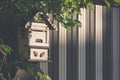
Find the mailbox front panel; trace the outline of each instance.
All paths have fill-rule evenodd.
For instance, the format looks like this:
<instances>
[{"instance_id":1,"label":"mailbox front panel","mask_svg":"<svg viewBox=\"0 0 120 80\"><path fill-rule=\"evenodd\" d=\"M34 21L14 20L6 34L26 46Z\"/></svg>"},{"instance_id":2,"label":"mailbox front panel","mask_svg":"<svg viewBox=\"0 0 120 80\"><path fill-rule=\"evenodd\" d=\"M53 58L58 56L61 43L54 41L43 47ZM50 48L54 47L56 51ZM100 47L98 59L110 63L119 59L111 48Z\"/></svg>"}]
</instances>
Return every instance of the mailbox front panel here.
<instances>
[{"instance_id":1,"label":"mailbox front panel","mask_svg":"<svg viewBox=\"0 0 120 80\"><path fill-rule=\"evenodd\" d=\"M41 31L31 31L31 33L29 35L29 45L40 46L49 46L49 39L48 35L50 35L46 32L48 31L39 32Z\"/></svg>"},{"instance_id":2,"label":"mailbox front panel","mask_svg":"<svg viewBox=\"0 0 120 80\"><path fill-rule=\"evenodd\" d=\"M42 49L30 48L30 59L33 60L48 60L48 49Z\"/></svg>"},{"instance_id":3,"label":"mailbox front panel","mask_svg":"<svg viewBox=\"0 0 120 80\"><path fill-rule=\"evenodd\" d=\"M44 61L48 61L49 50L48 52L49 48L49 30L45 24L41 23L32 23L32 25L29 29L29 37L28 35L29 40L30 52L30 60L33 61L42 61L43 60Z\"/></svg>"}]
</instances>

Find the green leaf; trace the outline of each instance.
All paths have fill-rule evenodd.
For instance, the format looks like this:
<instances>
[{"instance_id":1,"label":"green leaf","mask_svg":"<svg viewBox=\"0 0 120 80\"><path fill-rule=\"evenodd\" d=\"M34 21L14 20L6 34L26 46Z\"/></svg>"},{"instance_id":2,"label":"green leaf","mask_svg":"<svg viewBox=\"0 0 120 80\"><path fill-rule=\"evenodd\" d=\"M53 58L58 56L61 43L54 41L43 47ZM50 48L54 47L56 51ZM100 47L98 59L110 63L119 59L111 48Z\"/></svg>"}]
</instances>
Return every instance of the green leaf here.
<instances>
[{"instance_id":1,"label":"green leaf","mask_svg":"<svg viewBox=\"0 0 120 80\"><path fill-rule=\"evenodd\" d=\"M108 0L104 0L104 1L108 8L110 8L110 2Z\"/></svg>"},{"instance_id":2,"label":"green leaf","mask_svg":"<svg viewBox=\"0 0 120 80\"><path fill-rule=\"evenodd\" d=\"M90 9L92 6L92 2L88 2L87 5Z\"/></svg>"},{"instance_id":3,"label":"green leaf","mask_svg":"<svg viewBox=\"0 0 120 80\"><path fill-rule=\"evenodd\" d=\"M85 3L88 1L84 0L82 1Z\"/></svg>"},{"instance_id":4,"label":"green leaf","mask_svg":"<svg viewBox=\"0 0 120 80\"><path fill-rule=\"evenodd\" d=\"M120 0L114 0L114 2L119 3L120 1Z\"/></svg>"},{"instance_id":5,"label":"green leaf","mask_svg":"<svg viewBox=\"0 0 120 80\"><path fill-rule=\"evenodd\" d=\"M80 27L81 27L81 22L77 20L74 20L74 22L75 26Z\"/></svg>"},{"instance_id":6,"label":"green leaf","mask_svg":"<svg viewBox=\"0 0 120 80\"><path fill-rule=\"evenodd\" d=\"M41 76L41 72L37 72L37 76L40 77Z\"/></svg>"},{"instance_id":7,"label":"green leaf","mask_svg":"<svg viewBox=\"0 0 120 80\"><path fill-rule=\"evenodd\" d=\"M12 48L9 46L4 44L5 48L6 48L10 51L12 51Z\"/></svg>"},{"instance_id":8,"label":"green leaf","mask_svg":"<svg viewBox=\"0 0 120 80\"><path fill-rule=\"evenodd\" d=\"M77 2L75 1L72 2L72 7L75 8L77 8Z\"/></svg>"},{"instance_id":9,"label":"green leaf","mask_svg":"<svg viewBox=\"0 0 120 80\"><path fill-rule=\"evenodd\" d=\"M115 0L113 1L115 5L115 6L119 6L120 4L120 0Z\"/></svg>"},{"instance_id":10,"label":"green leaf","mask_svg":"<svg viewBox=\"0 0 120 80\"><path fill-rule=\"evenodd\" d=\"M48 80L52 80L48 74L45 74L44 73L43 78Z\"/></svg>"},{"instance_id":11,"label":"green leaf","mask_svg":"<svg viewBox=\"0 0 120 80\"><path fill-rule=\"evenodd\" d=\"M0 49L2 49L6 54L10 54L12 50L8 45L2 44L0 45Z\"/></svg>"}]
</instances>

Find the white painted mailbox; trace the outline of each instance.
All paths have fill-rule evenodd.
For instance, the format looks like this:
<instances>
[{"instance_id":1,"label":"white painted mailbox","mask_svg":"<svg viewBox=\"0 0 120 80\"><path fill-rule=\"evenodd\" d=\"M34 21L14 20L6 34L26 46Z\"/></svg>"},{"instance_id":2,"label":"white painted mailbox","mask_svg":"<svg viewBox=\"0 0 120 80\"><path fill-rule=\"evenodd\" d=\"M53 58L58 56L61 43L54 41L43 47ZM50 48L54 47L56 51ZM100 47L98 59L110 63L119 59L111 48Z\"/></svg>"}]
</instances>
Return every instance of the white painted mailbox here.
<instances>
[{"instance_id":1,"label":"white painted mailbox","mask_svg":"<svg viewBox=\"0 0 120 80\"><path fill-rule=\"evenodd\" d=\"M32 23L30 28L29 31L29 39L30 53L30 60L34 60L32 61L37 60L48 60L49 50L49 29L46 24L45 26L45 23Z\"/></svg>"}]
</instances>

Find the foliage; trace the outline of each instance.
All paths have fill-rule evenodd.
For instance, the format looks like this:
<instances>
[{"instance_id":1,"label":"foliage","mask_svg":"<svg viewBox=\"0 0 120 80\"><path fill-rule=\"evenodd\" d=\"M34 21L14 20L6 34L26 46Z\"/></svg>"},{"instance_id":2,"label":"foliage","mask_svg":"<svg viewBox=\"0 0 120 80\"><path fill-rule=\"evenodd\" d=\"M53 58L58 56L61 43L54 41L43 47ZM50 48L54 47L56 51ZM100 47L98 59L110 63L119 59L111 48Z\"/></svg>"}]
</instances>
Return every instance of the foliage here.
<instances>
[{"instance_id":1,"label":"foliage","mask_svg":"<svg viewBox=\"0 0 120 80\"><path fill-rule=\"evenodd\" d=\"M108 8L110 8L112 4L112 6L120 6L120 0L115 0L111 1L107 0L104 0L105 3Z\"/></svg>"},{"instance_id":2,"label":"foliage","mask_svg":"<svg viewBox=\"0 0 120 80\"><path fill-rule=\"evenodd\" d=\"M3 42L0 38L1 43L0 44L0 57L1 55L0 64L0 72L1 72L3 65L6 63L7 59L7 57L6 59L7 55L11 53L12 51L11 47L3 43Z\"/></svg>"},{"instance_id":3,"label":"foliage","mask_svg":"<svg viewBox=\"0 0 120 80\"><path fill-rule=\"evenodd\" d=\"M109 4L108 0L105 0L105 2L108 8L110 8L110 2Z\"/></svg>"},{"instance_id":4,"label":"foliage","mask_svg":"<svg viewBox=\"0 0 120 80\"><path fill-rule=\"evenodd\" d=\"M11 47L5 44L0 44L0 48L6 55L11 53L12 50Z\"/></svg>"},{"instance_id":5,"label":"foliage","mask_svg":"<svg viewBox=\"0 0 120 80\"><path fill-rule=\"evenodd\" d=\"M29 73L32 79L37 80L41 79L41 78L45 80L52 80L49 75L45 73L40 69L39 64L34 63L22 60L17 60L15 61L7 62L7 64L5 64L3 70L7 71L11 73L10 71L17 70L15 71L21 70L23 70L27 73L25 74ZM15 75L20 75L15 73L17 72L15 72L14 76L9 78L9 80L18 80L19 78L19 77ZM4 75L2 76L0 76L0 80L2 79L3 80L8 80Z\"/></svg>"},{"instance_id":6,"label":"foliage","mask_svg":"<svg viewBox=\"0 0 120 80\"><path fill-rule=\"evenodd\" d=\"M48 80L52 80L48 74L44 74L43 77L44 79Z\"/></svg>"},{"instance_id":7,"label":"foliage","mask_svg":"<svg viewBox=\"0 0 120 80\"><path fill-rule=\"evenodd\" d=\"M115 6L119 6L120 4L120 0L114 0L114 2Z\"/></svg>"},{"instance_id":8,"label":"foliage","mask_svg":"<svg viewBox=\"0 0 120 80\"><path fill-rule=\"evenodd\" d=\"M16 76L15 75L16 75L16 71L19 69L22 69L26 71L26 72L30 72L31 74L31 76L33 76L35 80L39 80L42 75L44 79L45 80L51 80L51 79L48 74L44 73L40 68L39 65L23 60L8 61L7 60L7 55L11 55L9 54L13 51L11 47L3 43L3 42L0 38L1 43L0 44L0 54L2 58L0 58L1 63L0 64L0 80L8 80L6 77L8 75L4 76L3 72L4 74L4 72L7 73L5 72L9 73L8 76L9 76L9 80L13 80L18 80ZM10 73L12 73L12 76L14 71L14 77L13 76L12 78ZM3 73L1 73L2 71Z\"/></svg>"},{"instance_id":9,"label":"foliage","mask_svg":"<svg viewBox=\"0 0 120 80\"><path fill-rule=\"evenodd\" d=\"M11 47L3 43L2 39L0 39L0 79L5 80L6 80L8 79L4 78L3 74L1 72L2 68L3 68L7 61L7 57L6 59L7 55L9 55L10 54L12 50Z\"/></svg>"},{"instance_id":10,"label":"foliage","mask_svg":"<svg viewBox=\"0 0 120 80\"><path fill-rule=\"evenodd\" d=\"M38 71L35 73L35 71L32 75L34 76L34 80L39 80L41 77L45 80L52 80L50 76L49 75L45 73L40 73L42 72Z\"/></svg>"},{"instance_id":11,"label":"foliage","mask_svg":"<svg viewBox=\"0 0 120 80\"><path fill-rule=\"evenodd\" d=\"M52 13L53 17L52 20L56 20L58 21L67 28L67 27L80 26L81 26L80 20L79 22L78 20L73 18L73 16L76 14L80 14L81 16L81 13L80 8L84 8L91 7L93 3L88 0L1 0L0 3L0 15L7 18L4 19L8 18L6 17L10 18L13 18L15 21L17 18L18 22L24 21L24 23L25 25L25 22L30 21L31 21L37 12L40 12L42 16L45 15L47 15L47 13ZM114 5L118 6L119 4L120 6L120 0L113 0ZM111 6L111 2L107 1L109 0L104 0L104 1L109 8ZM46 18L45 20L47 19L48 21L48 17L44 17ZM40 17L39 15L38 17Z\"/></svg>"}]
</instances>

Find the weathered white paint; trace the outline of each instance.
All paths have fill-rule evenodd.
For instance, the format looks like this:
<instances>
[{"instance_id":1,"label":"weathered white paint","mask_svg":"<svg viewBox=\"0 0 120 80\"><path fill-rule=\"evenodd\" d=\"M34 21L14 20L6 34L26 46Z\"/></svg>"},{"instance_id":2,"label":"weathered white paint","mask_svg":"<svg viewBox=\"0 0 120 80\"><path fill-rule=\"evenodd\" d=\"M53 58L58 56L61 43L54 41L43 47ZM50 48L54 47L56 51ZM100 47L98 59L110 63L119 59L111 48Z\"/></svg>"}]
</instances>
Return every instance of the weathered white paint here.
<instances>
[{"instance_id":1,"label":"weathered white paint","mask_svg":"<svg viewBox=\"0 0 120 80\"><path fill-rule=\"evenodd\" d=\"M96 46L95 44L96 48L95 50L96 54L96 80L102 80L102 18L103 20L102 15L102 6L96 5L95 8L96 6L95 11L96 16L95 21L96 21L95 24L96 24L95 27L95 39L96 41L95 40Z\"/></svg>"}]
</instances>

